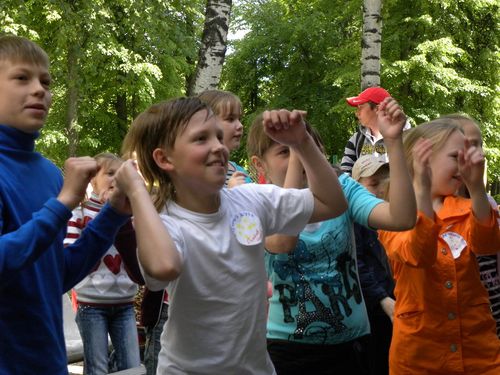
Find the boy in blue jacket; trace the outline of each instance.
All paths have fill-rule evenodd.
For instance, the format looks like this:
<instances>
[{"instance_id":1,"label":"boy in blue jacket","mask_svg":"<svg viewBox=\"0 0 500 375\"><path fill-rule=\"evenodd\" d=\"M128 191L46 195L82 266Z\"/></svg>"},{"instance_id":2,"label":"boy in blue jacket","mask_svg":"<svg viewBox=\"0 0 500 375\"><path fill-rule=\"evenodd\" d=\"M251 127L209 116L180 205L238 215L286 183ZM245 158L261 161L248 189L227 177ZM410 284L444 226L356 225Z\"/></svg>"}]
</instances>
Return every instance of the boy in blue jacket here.
<instances>
[{"instance_id":1,"label":"boy in blue jacket","mask_svg":"<svg viewBox=\"0 0 500 375\"><path fill-rule=\"evenodd\" d=\"M362 291L365 299L371 328L371 333L367 349L370 375L383 375L389 373L388 362L389 349L392 336L392 323L395 303L394 294L394 282L386 254L378 239L378 235L376 231L354 223L354 230L356 242L357 259L359 275ZM356 161L352 170L352 177L377 197L383 199L389 177L389 164L382 158L372 155L363 155Z\"/></svg>"},{"instance_id":2,"label":"boy in blue jacket","mask_svg":"<svg viewBox=\"0 0 500 375\"><path fill-rule=\"evenodd\" d=\"M67 374L67 361L63 331L62 310L62 295L85 277L110 246L116 233L129 217L121 212L128 212L124 197L116 188L110 195L109 201L98 216L89 224L78 241L64 249L63 244L67 222L71 216L71 212L83 198L89 181L96 173L98 168L94 159L88 157L68 159L65 164L65 179L56 166L34 150L35 142L44 123L51 104L49 60L42 48L27 39L15 36L1 36L0 41L0 294L0 374Z\"/></svg>"}]
</instances>

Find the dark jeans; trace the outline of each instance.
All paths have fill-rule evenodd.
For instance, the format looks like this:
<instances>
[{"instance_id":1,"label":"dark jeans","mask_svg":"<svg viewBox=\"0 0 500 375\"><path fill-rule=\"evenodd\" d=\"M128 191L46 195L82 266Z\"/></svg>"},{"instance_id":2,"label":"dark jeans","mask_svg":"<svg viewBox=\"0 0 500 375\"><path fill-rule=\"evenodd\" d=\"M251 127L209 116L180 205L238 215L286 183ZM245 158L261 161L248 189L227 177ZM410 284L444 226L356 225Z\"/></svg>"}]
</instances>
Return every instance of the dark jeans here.
<instances>
[{"instance_id":1,"label":"dark jeans","mask_svg":"<svg viewBox=\"0 0 500 375\"><path fill-rule=\"evenodd\" d=\"M160 337L163 330L165 324L168 318L168 306L166 303L162 303L159 320L155 326L145 328L146 339L144 353L144 364L146 368L147 375L155 375L157 367L158 361L158 355L160 351L161 347Z\"/></svg>"},{"instance_id":2,"label":"dark jeans","mask_svg":"<svg viewBox=\"0 0 500 375\"><path fill-rule=\"evenodd\" d=\"M345 343L334 345L322 345L304 344L281 340L268 340L267 348L278 375L302 375L306 374L323 375L368 375L367 362L365 349L367 337L363 337L356 340Z\"/></svg>"}]
</instances>

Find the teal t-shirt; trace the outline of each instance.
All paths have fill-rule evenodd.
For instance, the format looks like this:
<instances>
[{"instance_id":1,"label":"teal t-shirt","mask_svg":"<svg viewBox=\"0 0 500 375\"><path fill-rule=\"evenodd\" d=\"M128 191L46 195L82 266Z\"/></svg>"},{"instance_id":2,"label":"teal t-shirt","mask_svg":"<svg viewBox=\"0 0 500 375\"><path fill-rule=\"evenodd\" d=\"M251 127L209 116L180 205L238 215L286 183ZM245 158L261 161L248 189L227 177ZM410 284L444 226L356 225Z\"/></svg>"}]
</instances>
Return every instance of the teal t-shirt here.
<instances>
[{"instance_id":1,"label":"teal t-shirt","mask_svg":"<svg viewBox=\"0 0 500 375\"><path fill-rule=\"evenodd\" d=\"M296 247L291 254L276 254L266 253L266 268L273 287L273 294L270 300L267 328L267 338L299 342L309 344L340 344L370 333L369 322L358 276L353 226L353 221L367 227L368 217L373 208L382 202L354 180L344 173L338 178L349 205L348 210L339 217L316 224L310 224L301 233Z\"/></svg>"}]
</instances>

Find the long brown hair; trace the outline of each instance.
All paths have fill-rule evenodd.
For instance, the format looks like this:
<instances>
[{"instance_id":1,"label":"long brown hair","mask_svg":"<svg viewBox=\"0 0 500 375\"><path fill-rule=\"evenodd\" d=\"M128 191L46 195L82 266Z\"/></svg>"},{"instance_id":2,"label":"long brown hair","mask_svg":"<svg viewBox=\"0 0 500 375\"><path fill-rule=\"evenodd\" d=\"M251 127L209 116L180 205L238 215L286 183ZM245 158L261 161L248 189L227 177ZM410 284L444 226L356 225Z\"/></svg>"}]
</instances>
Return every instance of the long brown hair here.
<instances>
[{"instance_id":1,"label":"long brown hair","mask_svg":"<svg viewBox=\"0 0 500 375\"><path fill-rule=\"evenodd\" d=\"M177 138L184 130L189 121L194 114L202 110L207 110L207 117L211 112L210 108L198 98L177 98L155 104L140 114L133 122L123 142L122 153L126 158L136 158L139 170L142 174L157 210L162 210L168 200L173 197L174 189L172 182L168 174L158 166L153 158L153 151L158 148L168 149L173 148Z\"/></svg>"}]
</instances>

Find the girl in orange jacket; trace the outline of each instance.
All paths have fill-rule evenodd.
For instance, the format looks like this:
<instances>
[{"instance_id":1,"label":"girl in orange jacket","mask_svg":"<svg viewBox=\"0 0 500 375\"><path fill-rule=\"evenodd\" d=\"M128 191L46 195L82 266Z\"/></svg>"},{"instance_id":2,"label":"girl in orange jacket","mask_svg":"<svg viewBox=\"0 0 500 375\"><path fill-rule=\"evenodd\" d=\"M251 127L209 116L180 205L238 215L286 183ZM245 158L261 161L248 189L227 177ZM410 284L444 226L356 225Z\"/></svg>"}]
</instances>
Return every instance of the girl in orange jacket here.
<instances>
[{"instance_id":1,"label":"girl in orange jacket","mask_svg":"<svg viewBox=\"0 0 500 375\"><path fill-rule=\"evenodd\" d=\"M421 125L410 131L405 139L405 148L408 165L413 178L418 210L417 225L411 230L399 233L380 231L380 237L389 257L396 282L395 296L396 300L393 339L390 351L390 373L394 375L416 374L421 375L453 375L457 374L478 375L500 375L500 341L496 335L495 324L491 314L487 293L480 281L476 255L489 255L492 250L500 248L500 233L496 221L498 214L490 207L483 182L484 166L484 157L480 148L470 145L457 125L451 119L440 119ZM470 192L470 200L453 195L463 183Z\"/></svg>"}]
</instances>

